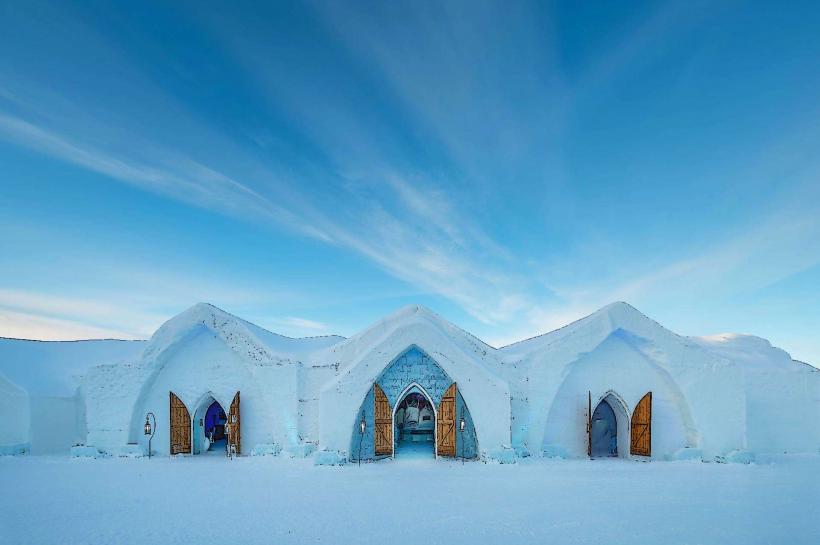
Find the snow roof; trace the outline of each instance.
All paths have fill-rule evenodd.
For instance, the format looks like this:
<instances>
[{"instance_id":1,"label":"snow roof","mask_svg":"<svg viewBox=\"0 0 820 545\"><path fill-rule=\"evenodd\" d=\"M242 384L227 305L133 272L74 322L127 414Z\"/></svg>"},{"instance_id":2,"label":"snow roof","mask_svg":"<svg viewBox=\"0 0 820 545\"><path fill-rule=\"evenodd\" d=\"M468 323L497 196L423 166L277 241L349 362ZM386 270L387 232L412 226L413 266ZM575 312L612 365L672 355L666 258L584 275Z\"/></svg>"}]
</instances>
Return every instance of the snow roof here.
<instances>
[{"instance_id":1,"label":"snow roof","mask_svg":"<svg viewBox=\"0 0 820 545\"><path fill-rule=\"evenodd\" d=\"M596 345L615 331L622 330L650 340L680 340L684 339L648 317L627 303L623 302L615 302L604 307L585 317L553 331L505 346L499 349L507 358L523 358L533 353L547 351L556 346L578 345L579 350L591 344Z\"/></svg>"},{"instance_id":2,"label":"snow roof","mask_svg":"<svg viewBox=\"0 0 820 545\"><path fill-rule=\"evenodd\" d=\"M205 330L209 331L220 339L241 356L262 365L276 363L302 361L308 358L311 353L342 342L345 337L335 336L311 337L298 339L288 337L271 332L206 303L199 303L166 321L152 336L142 358L147 361L156 361L162 354L176 346L190 336Z\"/></svg>"},{"instance_id":3,"label":"snow roof","mask_svg":"<svg viewBox=\"0 0 820 545\"><path fill-rule=\"evenodd\" d=\"M495 372L494 365L485 364L499 364L501 361L496 349L448 321L424 306L410 305L399 309L360 332L324 351L316 353L315 357L319 360L340 362L344 368L356 361L358 355L364 353L380 343L387 337L407 328L412 328L417 337L407 344L423 345L426 336L440 334L447 337L464 352L478 363Z\"/></svg>"},{"instance_id":4,"label":"snow roof","mask_svg":"<svg viewBox=\"0 0 820 545\"><path fill-rule=\"evenodd\" d=\"M91 367L102 364L113 364L137 361L146 345L146 341L100 340L66 341L41 341L0 338L0 375L4 376L12 383L32 395L57 396L73 396L79 384L79 380Z\"/></svg>"},{"instance_id":5,"label":"snow roof","mask_svg":"<svg viewBox=\"0 0 820 545\"><path fill-rule=\"evenodd\" d=\"M718 335L698 337L690 337L693 341L708 350L747 367L755 367L760 368L765 366L787 370L805 370L820 372L817 368L803 362L793 360L789 353L779 348L775 347L766 339L751 335L732 333L724 333Z\"/></svg>"},{"instance_id":6,"label":"snow roof","mask_svg":"<svg viewBox=\"0 0 820 545\"><path fill-rule=\"evenodd\" d=\"M653 349L660 349L668 353L673 353L682 348L704 350L723 361L736 363L742 366L766 366L795 369L805 366L817 370L810 365L795 361L786 351L772 346L766 339L749 335L729 333L704 337L689 337L679 335L664 327L625 302L615 302L587 316L551 332L505 346L499 350L508 361L519 361L549 354L556 362L563 361L561 357L552 357L558 354L578 354L591 350L609 336L618 332L626 332L620 336L625 342L632 343L639 350L645 349L641 340L649 341L654 345Z\"/></svg>"},{"instance_id":7,"label":"snow roof","mask_svg":"<svg viewBox=\"0 0 820 545\"><path fill-rule=\"evenodd\" d=\"M0 338L0 374L13 384L32 394L69 396L75 393L80 378L95 365L156 361L160 355L204 329L218 337L241 356L262 365L274 363L302 362L308 365L339 364L342 369L355 364L359 356L381 343L389 336L406 333L408 344L424 344L424 336L446 336L476 364L493 373L506 362L548 360L558 365L566 363L579 354L590 350L614 333L621 332L628 343L631 338L649 340L655 347L673 353L685 346L707 351L724 361L732 361L747 366L790 368L795 363L786 351L773 347L767 340L749 335L725 334L707 337L682 337L665 328L627 303L616 302L568 325L548 333L496 349L424 307L417 305L403 307L348 339L334 335L319 337L291 338L269 331L206 303L199 303L170 319L157 330L149 341L94 340L80 341L36 341Z\"/></svg>"}]
</instances>

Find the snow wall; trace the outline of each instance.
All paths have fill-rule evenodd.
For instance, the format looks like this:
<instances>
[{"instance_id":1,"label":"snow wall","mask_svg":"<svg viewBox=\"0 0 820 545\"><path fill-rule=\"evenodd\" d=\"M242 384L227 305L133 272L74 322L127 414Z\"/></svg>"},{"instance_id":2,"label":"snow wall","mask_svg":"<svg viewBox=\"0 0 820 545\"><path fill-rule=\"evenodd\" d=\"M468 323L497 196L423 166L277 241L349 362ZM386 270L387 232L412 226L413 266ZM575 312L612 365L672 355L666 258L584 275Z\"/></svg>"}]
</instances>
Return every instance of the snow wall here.
<instances>
[{"instance_id":1,"label":"snow wall","mask_svg":"<svg viewBox=\"0 0 820 545\"><path fill-rule=\"evenodd\" d=\"M820 452L820 370L807 364L793 361L787 352L772 346L767 340L750 335L724 334L694 339L704 348L728 360L735 362L742 373L742 382L745 395L745 408L747 423L746 448L752 452L775 453Z\"/></svg>"},{"instance_id":2,"label":"snow wall","mask_svg":"<svg viewBox=\"0 0 820 545\"><path fill-rule=\"evenodd\" d=\"M194 419L197 404L210 395L226 409L237 391L241 392L243 454L258 446L307 453L315 446L351 458L361 405L390 364L413 347L459 386L460 402L469 409L481 457L509 456L509 452L585 457L588 394L592 395L593 410L601 398L609 396L619 420L619 440L629 439L629 417L643 394L653 392L652 458L676 458L683 448L711 460L741 449L756 453L818 453L820 442L820 370L795 361L763 339L741 335L693 338L677 336L624 303L617 303L552 333L496 350L422 307L403 308L351 338L289 339L258 328L209 305L198 305L164 323L148 344L93 345L95 350L146 349L140 357L85 369L79 393L70 382L80 368L79 344L68 343L70 376L59 369L59 350L48 345L49 366L34 373L19 363L27 358L0 361L23 379L30 378L35 392L0 376L0 407L11 416L8 433L0 441L2 452L29 450L33 453L65 452L73 444L83 442L110 453L148 443L141 430L148 410L157 415L157 432L152 446L157 453L169 452L169 391L180 396ZM423 382L431 370L407 368L398 382ZM37 376L50 377L52 367L61 379L40 382ZM629 452L619 444L620 455Z\"/></svg>"},{"instance_id":3,"label":"snow wall","mask_svg":"<svg viewBox=\"0 0 820 545\"><path fill-rule=\"evenodd\" d=\"M169 428L170 424L169 392L176 394L186 406L192 419L197 418L196 411L209 397L213 397L227 412L236 393L241 392L241 432L243 452L249 452L255 445L275 443L287 445L297 442L297 395L294 386L297 382L298 365L255 365L243 358L208 330L203 328L177 347L164 354L158 368L148 380L136 403L136 409L130 417L129 443L140 443L147 449L147 438L142 432L145 416L150 410L156 416L157 428L151 447L158 453L168 453L170 448ZM115 444L94 445L98 447L112 448Z\"/></svg>"},{"instance_id":4,"label":"snow wall","mask_svg":"<svg viewBox=\"0 0 820 545\"><path fill-rule=\"evenodd\" d=\"M358 421L362 405L375 383L388 366L408 350L415 348L433 360L446 375L458 384L458 389L470 411L481 456L496 457L505 449L510 449L510 423L511 419L509 387L503 379L489 370L487 347L469 335L449 324L442 324L439 318L421 307L409 307L398 312L360 334L340 344L332 350L332 355L345 364L334 379L322 387L320 394L319 430L321 446L325 449L342 453L350 458L353 443L351 433Z\"/></svg>"},{"instance_id":5,"label":"snow wall","mask_svg":"<svg viewBox=\"0 0 820 545\"><path fill-rule=\"evenodd\" d=\"M628 437L632 412L639 401L648 392L653 392L652 433L652 458L672 458L682 448L700 448L708 458L746 447L746 400L741 370L733 362L663 328L626 304L618 303L552 333L502 349L508 359L502 369L512 386L513 414L512 436L514 445L532 452L564 457L586 457L587 440L586 426L590 393L593 411L601 399L610 394L618 401L614 407L619 420L619 454L628 458L628 443L620 443Z\"/></svg>"},{"instance_id":6,"label":"snow wall","mask_svg":"<svg viewBox=\"0 0 820 545\"><path fill-rule=\"evenodd\" d=\"M4 431L0 436L0 455L9 454L21 454L30 451L30 415L28 394L22 389L4 377L0 374L0 412L3 416L4 422Z\"/></svg>"}]
</instances>

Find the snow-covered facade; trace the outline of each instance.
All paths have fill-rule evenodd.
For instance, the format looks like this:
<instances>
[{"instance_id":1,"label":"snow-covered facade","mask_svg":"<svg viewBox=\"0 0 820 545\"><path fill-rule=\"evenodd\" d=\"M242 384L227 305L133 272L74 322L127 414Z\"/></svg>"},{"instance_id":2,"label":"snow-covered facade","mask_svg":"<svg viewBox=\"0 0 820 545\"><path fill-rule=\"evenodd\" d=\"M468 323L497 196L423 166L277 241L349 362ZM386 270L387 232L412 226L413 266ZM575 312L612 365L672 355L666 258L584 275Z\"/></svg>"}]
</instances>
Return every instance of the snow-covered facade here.
<instances>
[{"instance_id":1,"label":"snow-covered facade","mask_svg":"<svg viewBox=\"0 0 820 545\"><path fill-rule=\"evenodd\" d=\"M112 344L108 353L90 352L77 387L63 387L59 396L34 393L51 401L32 404L29 398L39 381L36 375L20 380L19 367L26 362L25 347L0 344L0 408L14 419L0 442L6 453L66 451L75 444L84 444L84 452L136 455L147 452L148 439L143 430L148 412L156 416L152 453L203 452L224 433L243 455L283 452L295 456L314 455L319 464L399 456L404 444L430 449L432 455L512 461L521 456L585 457L589 452L645 459L748 460L761 453L817 453L820 449L820 370L796 361L761 338L741 335L695 338L677 336L625 303L616 303L559 330L497 350L420 306L405 307L348 339L332 336L293 340L265 330L207 304L199 304L166 322L148 342ZM219 405L226 427L206 424L205 413ZM410 397L423 405L425 410L406 411L402 402ZM36 448L35 432L55 435Z\"/></svg>"}]
</instances>

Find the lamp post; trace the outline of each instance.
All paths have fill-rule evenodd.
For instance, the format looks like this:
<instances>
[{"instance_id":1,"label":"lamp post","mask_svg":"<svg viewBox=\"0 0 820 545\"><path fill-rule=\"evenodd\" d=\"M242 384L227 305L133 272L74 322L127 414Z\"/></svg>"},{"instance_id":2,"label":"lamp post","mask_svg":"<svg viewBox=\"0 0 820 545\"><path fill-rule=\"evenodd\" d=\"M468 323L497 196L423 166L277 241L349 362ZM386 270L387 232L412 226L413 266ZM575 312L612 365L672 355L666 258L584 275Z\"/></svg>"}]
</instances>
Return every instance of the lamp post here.
<instances>
[{"instance_id":1,"label":"lamp post","mask_svg":"<svg viewBox=\"0 0 820 545\"><path fill-rule=\"evenodd\" d=\"M362 465L361 464L361 451L363 438L366 428L366 420L363 414L359 424L360 438L360 442L358 454L358 466Z\"/></svg>"},{"instance_id":2,"label":"lamp post","mask_svg":"<svg viewBox=\"0 0 820 545\"><path fill-rule=\"evenodd\" d=\"M459 424L460 441L461 445L461 456L462 464L464 464L464 452L463 433L465 429L466 425L465 419L462 413Z\"/></svg>"},{"instance_id":3,"label":"lamp post","mask_svg":"<svg viewBox=\"0 0 820 545\"><path fill-rule=\"evenodd\" d=\"M232 459L231 444L231 428L232 428L230 423L226 421L224 428L224 432L226 436L226 456Z\"/></svg>"},{"instance_id":4,"label":"lamp post","mask_svg":"<svg viewBox=\"0 0 820 545\"><path fill-rule=\"evenodd\" d=\"M151 412L146 413L146 420L144 426L144 434L149 436L148 454L149 460L151 457L151 445L153 437L156 431L156 420L155 415ZM149 420L149 416L153 421L153 426Z\"/></svg>"}]
</instances>

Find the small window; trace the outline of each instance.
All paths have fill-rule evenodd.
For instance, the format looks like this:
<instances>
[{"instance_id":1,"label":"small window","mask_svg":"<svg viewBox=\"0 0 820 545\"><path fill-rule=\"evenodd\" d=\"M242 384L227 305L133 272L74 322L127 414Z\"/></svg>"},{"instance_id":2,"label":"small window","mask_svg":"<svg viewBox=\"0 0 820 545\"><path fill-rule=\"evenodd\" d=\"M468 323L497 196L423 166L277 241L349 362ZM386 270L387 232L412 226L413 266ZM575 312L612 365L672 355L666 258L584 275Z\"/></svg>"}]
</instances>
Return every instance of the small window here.
<instances>
[{"instance_id":1,"label":"small window","mask_svg":"<svg viewBox=\"0 0 820 545\"><path fill-rule=\"evenodd\" d=\"M432 418L428 415L424 415L422 418L423 421L428 421Z\"/></svg>"}]
</instances>

